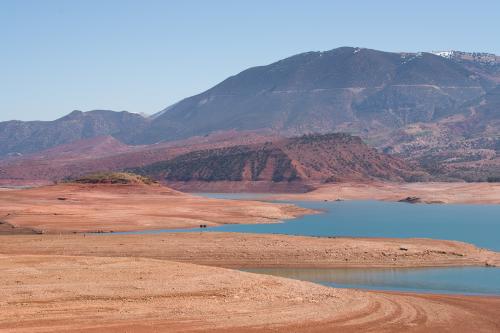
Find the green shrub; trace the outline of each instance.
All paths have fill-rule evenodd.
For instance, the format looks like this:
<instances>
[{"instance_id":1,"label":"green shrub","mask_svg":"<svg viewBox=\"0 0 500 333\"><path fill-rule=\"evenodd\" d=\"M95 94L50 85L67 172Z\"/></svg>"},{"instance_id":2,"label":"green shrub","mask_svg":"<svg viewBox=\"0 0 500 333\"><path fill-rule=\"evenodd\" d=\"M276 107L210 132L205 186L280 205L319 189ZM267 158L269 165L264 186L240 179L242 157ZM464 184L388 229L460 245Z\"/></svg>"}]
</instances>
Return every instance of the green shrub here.
<instances>
[{"instance_id":1,"label":"green shrub","mask_svg":"<svg viewBox=\"0 0 500 333\"><path fill-rule=\"evenodd\" d=\"M139 175L133 173L123 172L96 172L98 173L93 173L77 178L67 180L70 182L85 184L147 184L149 185L155 182L151 178Z\"/></svg>"}]
</instances>

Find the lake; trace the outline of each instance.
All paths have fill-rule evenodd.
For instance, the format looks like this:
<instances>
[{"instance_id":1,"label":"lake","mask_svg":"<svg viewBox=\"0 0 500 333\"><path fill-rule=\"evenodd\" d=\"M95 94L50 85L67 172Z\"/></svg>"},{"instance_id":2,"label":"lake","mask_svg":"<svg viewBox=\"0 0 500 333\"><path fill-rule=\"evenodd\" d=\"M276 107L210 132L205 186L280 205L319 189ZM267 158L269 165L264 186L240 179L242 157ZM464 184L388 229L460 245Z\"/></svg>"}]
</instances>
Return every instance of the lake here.
<instances>
[{"instance_id":1,"label":"lake","mask_svg":"<svg viewBox=\"0 0 500 333\"><path fill-rule=\"evenodd\" d=\"M206 231L281 234L311 236L348 237L428 238L464 241L485 248L500 251L500 205L425 204L413 204L394 202L372 201L352 201L330 202L306 201L293 201L292 203L299 206L324 211L320 214L308 215L280 223L270 224L226 225L202 229ZM231 199L258 199L263 195L249 194L201 194L209 197ZM148 233L190 231L200 232L199 229L179 229L132 232L133 233Z\"/></svg>"},{"instance_id":2,"label":"lake","mask_svg":"<svg viewBox=\"0 0 500 333\"><path fill-rule=\"evenodd\" d=\"M324 211L322 214L308 215L278 224L254 225L226 225L214 228L218 231L250 232L255 233L274 233L313 236L332 236L407 238L428 238L464 241L482 247L500 251L500 205L465 205L413 204L394 202L370 201L344 201L340 202L291 202L299 206Z\"/></svg>"},{"instance_id":3,"label":"lake","mask_svg":"<svg viewBox=\"0 0 500 333\"><path fill-rule=\"evenodd\" d=\"M321 211L324 213L304 216L274 224L228 225L203 229L203 232L236 232L338 237L346 236L351 237L428 238L464 241L482 247L500 251L500 205L421 204L375 201L343 201L337 202L296 201L288 203ZM337 287L441 293L478 294L500 295L500 268L482 267L452 267L448 268L423 268L415 269L403 268L377 269L356 268L314 269L244 269L252 272L282 276ZM270 195L244 194L200 194L208 197L230 199L259 199ZM130 233L189 232L200 232L200 229L179 229L173 230L140 231Z\"/></svg>"},{"instance_id":4,"label":"lake","mask_svg":"<svg viewBox=\"0 0 500 333\"><path fill-rule=\"evenodd\" d=\"M313 282L331 287L402 291L407 292L457 294L500 295L500 268L482 267L451 267L447 268L339 268L325 269L307 268L303 269L287 268L273 268L241 269L244 271L278 276Z\"/></svg>"}]
</instances>

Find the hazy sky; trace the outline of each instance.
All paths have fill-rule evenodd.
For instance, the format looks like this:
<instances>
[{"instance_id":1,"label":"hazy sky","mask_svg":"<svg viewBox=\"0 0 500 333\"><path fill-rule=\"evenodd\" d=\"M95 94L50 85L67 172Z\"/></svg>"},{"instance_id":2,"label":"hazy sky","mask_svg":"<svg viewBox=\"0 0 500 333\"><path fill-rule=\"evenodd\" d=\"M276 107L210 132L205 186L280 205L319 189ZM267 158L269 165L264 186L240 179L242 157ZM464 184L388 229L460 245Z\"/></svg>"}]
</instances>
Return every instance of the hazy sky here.
<instances>
[{"instance_id":1,"label":"hazy sky","mask_svg":"<svg viewBox=\"0 0 500 333\"><path fill-rule=\"evenodd\" d=\"M235 1L177 1L73 0L53 1L0 0L0 120L51 120L75 110L107 109L154 113L181 99L203 91L229 76L251 66L266 64L300 52L326 50L342 46L359 46L391 51L428 51L438 49L452 49L500 53L500 1L446 1L440 0L420 1L291 1Z\"/></svg>"}]
</instances>

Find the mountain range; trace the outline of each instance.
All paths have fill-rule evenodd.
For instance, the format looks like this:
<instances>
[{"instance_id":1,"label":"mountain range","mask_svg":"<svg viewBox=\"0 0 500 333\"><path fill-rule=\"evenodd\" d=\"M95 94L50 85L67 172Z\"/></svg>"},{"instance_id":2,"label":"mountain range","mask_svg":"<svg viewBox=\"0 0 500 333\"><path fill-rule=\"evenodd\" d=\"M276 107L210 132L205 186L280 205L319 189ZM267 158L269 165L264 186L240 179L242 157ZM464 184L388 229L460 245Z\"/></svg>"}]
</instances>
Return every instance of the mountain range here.
<instances>
[{"instance_id":1,"label":"mountain range","mask_svg":"<svg viewBox=\"0 0 500 333\"><path fill-rule=\"evenodd\" d=\"M253 133L257 136L292 137L305 134L343 132L361 137L368 145L418 165L442 179L483 180L490 176L498 176L500 163L498 155L500 144L500 57L490 54L453 51L426 53L393 53L361 48L343 47L324 52L309 52L296 55L265 66L251 68L231 77L202 93L185 99L150 117L124 112L103 111L73 112L59 120L44 122L30 122L10 121L0 123L0 158L13 160L15 156L35 153L61 145L97 137L110 136L130 147L168 145L179 140L228 133Z\"/></svg>"},{"instance_id":2,"label":"mountain range","mask_svg":"<svg viewBox=\"0 0 500 333\"><path fill-rule=\"evenodd\" d=\"M344 47L325 52L311 52L297 55L266 66L251 68L229 78L212 88L200 94L181 101L157 114L146 135L141 137L141 141L150 143L230 129L245 130L268 129L287 135L348 130L363 135L399 128L418 122L431 122L459 112L460 106L486 93L500 82L500 60L489 67L466 65L461 61L428 53L393 53L357 48Z\"/></svg>"},{"instance_id":3,"label":"mountain range","mask_svg":"<svg viewBox=\"0 0 500 333\"><path fill-rule=\"evenodd\" d=\"M126 112L117 112L106 110L96 110L88 112L84 112L75 110L69 114L59 119L52 121L10 121L0 122L0 156L13 155L19 155L36 152L63 144L67 144L78 140L110 135L123 142L127 142L130 136L141 132L145 129L148 122L143 116L137 114Z\"/></svg>"}]
</instances>

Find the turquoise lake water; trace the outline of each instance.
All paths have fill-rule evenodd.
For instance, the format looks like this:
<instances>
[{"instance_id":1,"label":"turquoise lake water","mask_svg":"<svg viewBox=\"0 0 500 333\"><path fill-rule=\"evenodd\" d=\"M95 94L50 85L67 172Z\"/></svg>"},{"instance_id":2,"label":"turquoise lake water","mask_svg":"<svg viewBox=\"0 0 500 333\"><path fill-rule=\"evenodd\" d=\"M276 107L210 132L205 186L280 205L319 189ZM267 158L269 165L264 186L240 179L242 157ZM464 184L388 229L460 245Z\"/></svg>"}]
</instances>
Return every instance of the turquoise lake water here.
<instances>
[{"instance_id":1,"label":"turquoise lake water","mask_svg":"<svg viewBox=\"0 0 500 333\"><path fill-rule=\"evenodd\" d=\"M247 232L256 233L273 233L315 236L331 236L407 238L411 237L458 240L474 244L480 247L500 251L500 205L440 205L412 204L393 202L369 201L344 201L340 202L292 202L299 206L325 211L321 214L305 216L279 224L253 225L227 225L211 229L219 231Z\"/></svg>"},{"instance_id":2,"label":"turquoise lake water","mask_svg":"<svg viewBox=\"0 0 500 333\"><path fill-rule=\"evenodd\" d=\"M216 231L233 232L281 234L332 237L342 236L353 237L428 238L464 241L485 248L500 251L500 205L418 204L413 204L394 202L370 201L352 201L330 202L306 201L289 202L299 206L323 211L323 213L304 216L281 223L270 224L228 225L203 229L204 232ZM202 194L210 197L230 199L237 199L260 198L257 194ZM176 230L161 230L133 232L134 233L151 233L183 231L188 232L199 232L201 229L178 229Z\"/></svg>"},{"instance_id":3,"label":"turquoise lake water","mask_svg":"<svg viewBox=\"0 0 500 333\"><path fill-rule=\"evenodd\" d=\"M319 210L324 213L313 215L308 215L276 224L230 225L200 229L185 229L130 232L136 233L185 232L231 232L279 234L332 237L374 237L407 238L416 237L465 241L485 248L500 251L500 205L463 205L415 204L375 201L349 201L333 202L302 201L290 202L299 206ZM412 269L405 268L383 269L350 268L344 269L253 269L249 271L288 277L315 282L325 285L338 287L443 293L500 295L500 268L484 267L454 267L446 268ZM213 198L235 199L259 199L263 195L249 194L201 194Z\"/></svg>"}]
</instances>

